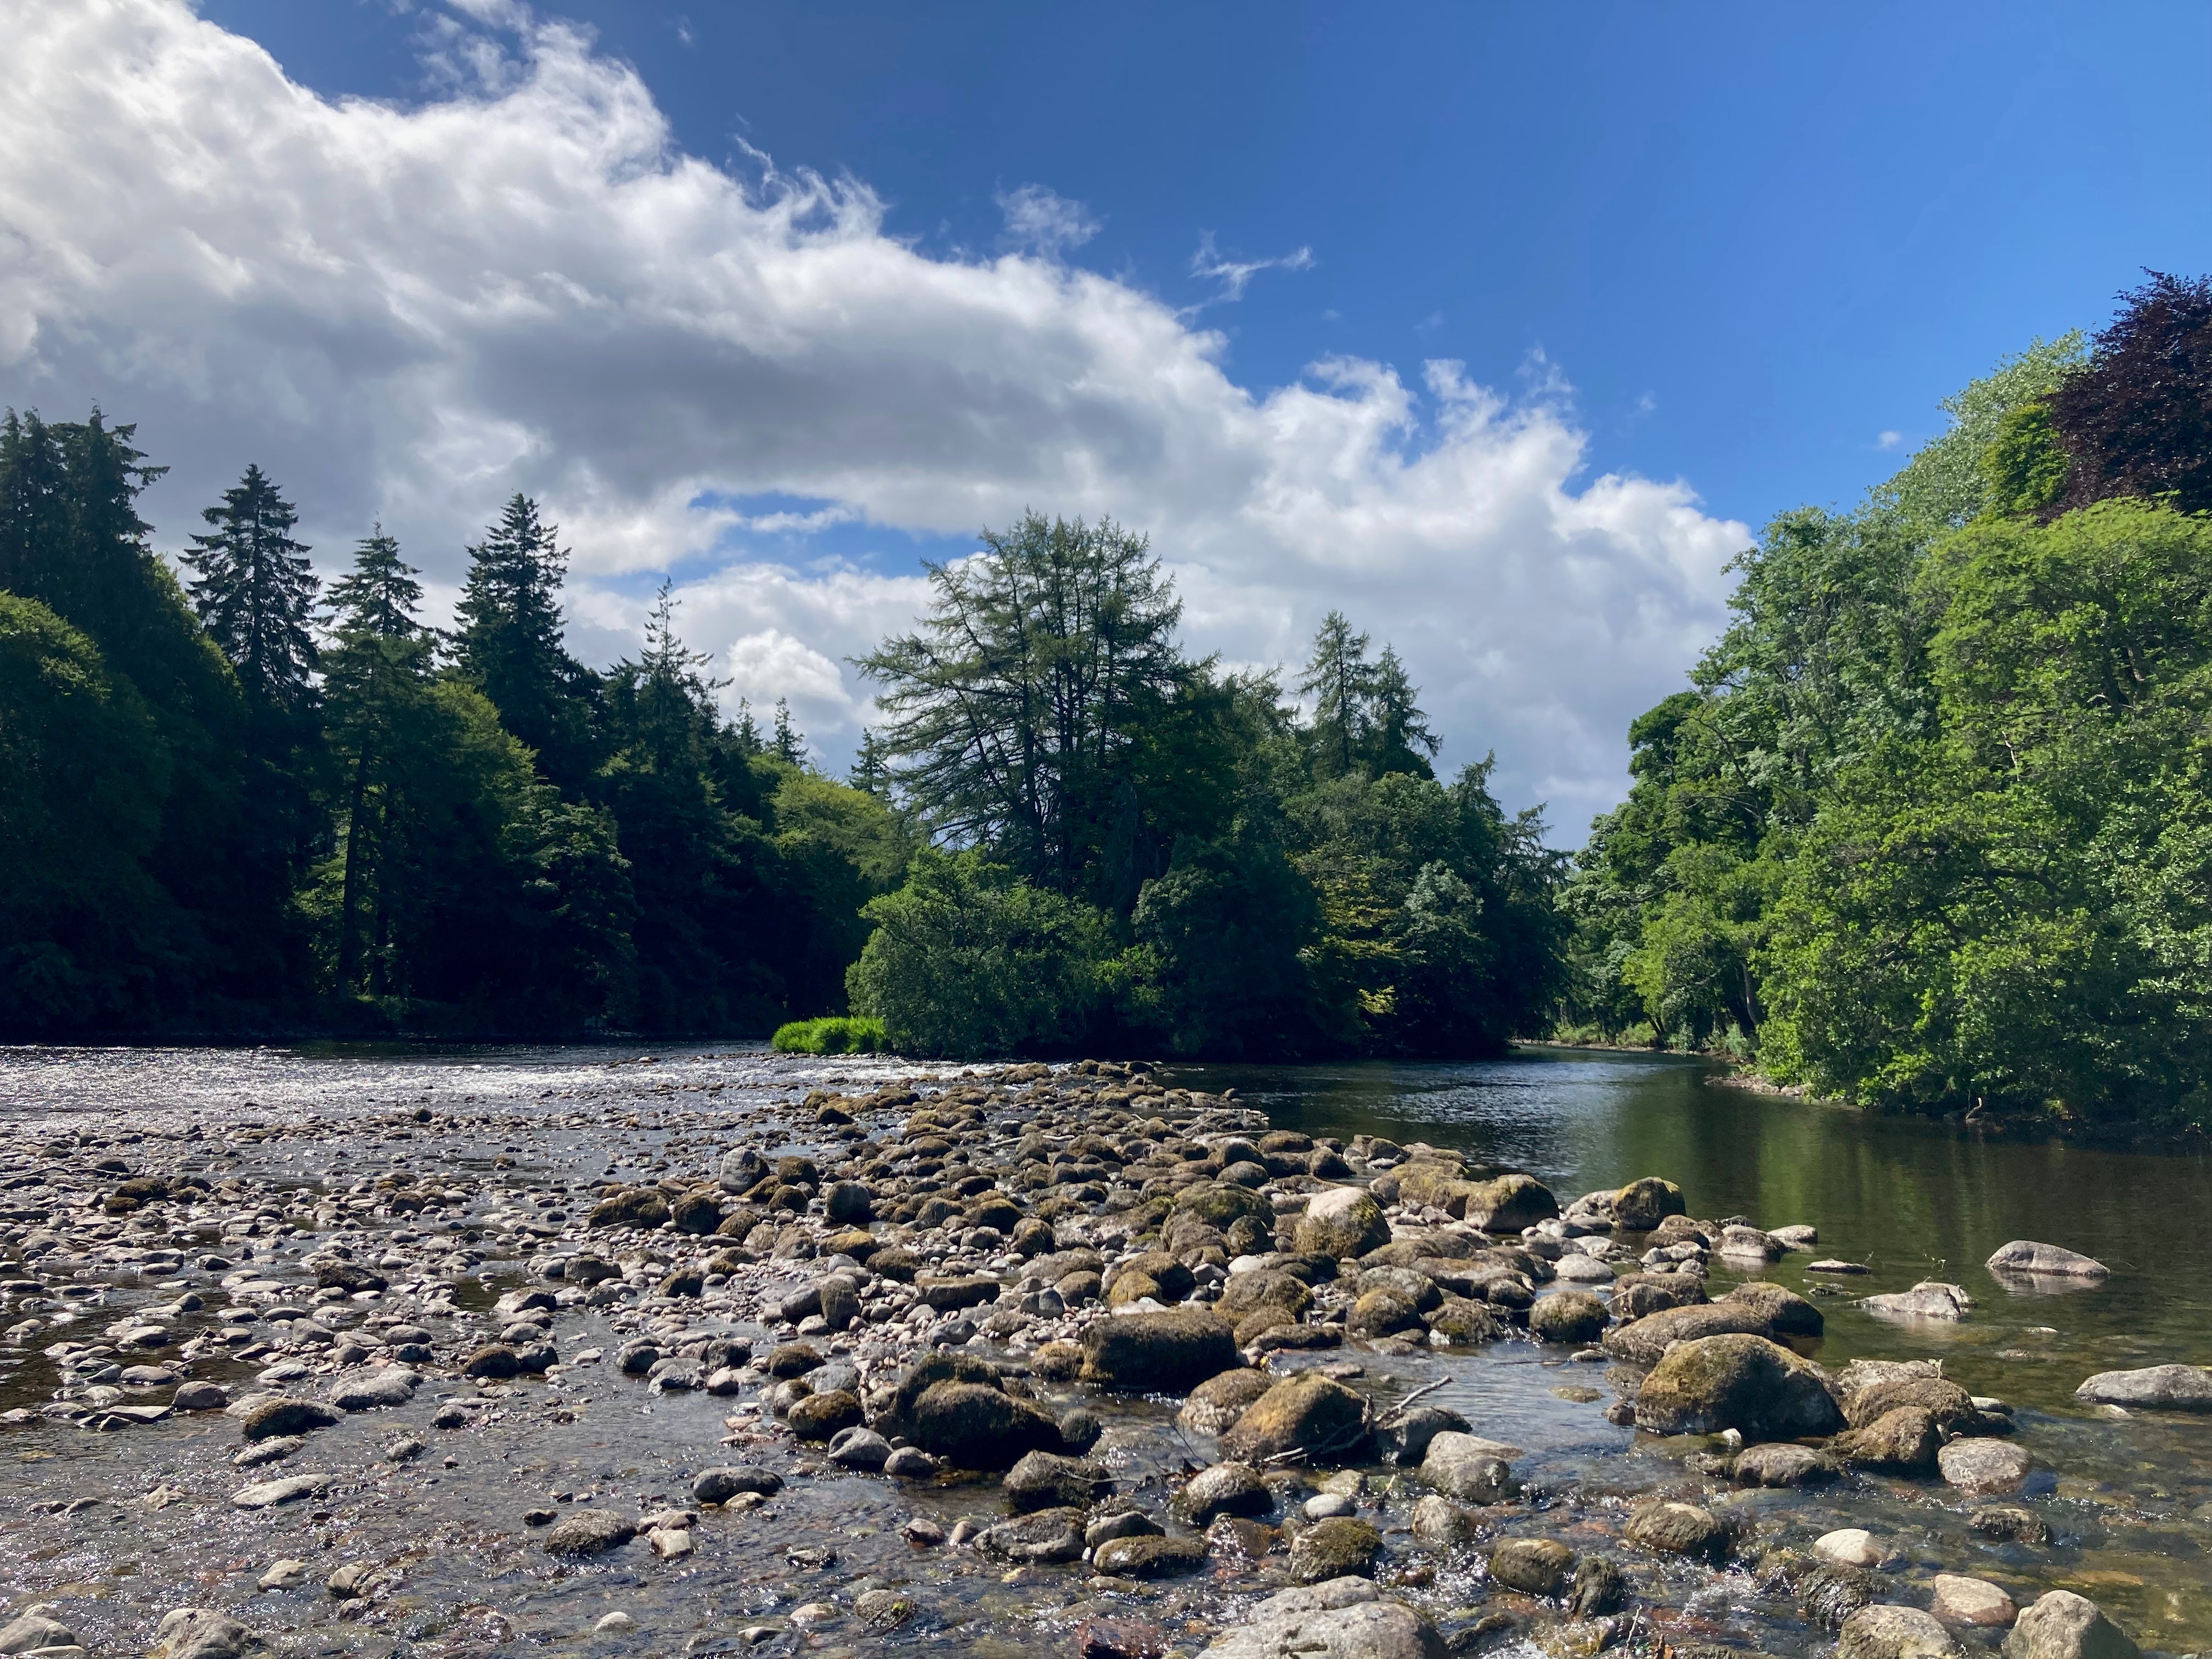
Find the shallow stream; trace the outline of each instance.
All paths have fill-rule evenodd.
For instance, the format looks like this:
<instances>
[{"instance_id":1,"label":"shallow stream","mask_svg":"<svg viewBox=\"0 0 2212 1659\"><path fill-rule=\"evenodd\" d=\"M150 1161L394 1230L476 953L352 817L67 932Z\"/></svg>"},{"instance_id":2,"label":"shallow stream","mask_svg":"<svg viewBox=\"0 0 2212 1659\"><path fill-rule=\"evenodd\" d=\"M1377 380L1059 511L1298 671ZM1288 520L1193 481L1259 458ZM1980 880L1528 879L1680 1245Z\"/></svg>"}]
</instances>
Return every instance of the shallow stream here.
<instances>
[{"instance_id":1,"label":"shallow stream","mask_svg":"<svg viewBox=\"0 0 2212 1659\"><path fill-rule=\"evenodd\" d=\"M46 1601L98 1652L139 1653L169 1607L223 1605L284 1652L476 1655L505 1644L613 1655L722 1651L1074 1653L1087 1619L1147 1619L1187 1651L1236 1616L1237 1578L1111 1591L1065 1569L1016 1568L902 1540L905 1522L999 1511L992 1486L908 1486L823 1468L753 1514L702 1527L696 1555L663 1564L637 1547L580 1567L535 1553L520 1516L562 1496L684 1505L691 1472L732 1458L727 1402L696 1393L653 1396L604 1367L483 1392L482 1416L459 1434L428 1426L447 1389L427 1385L410 1406L349 1418L273 1473L330 1471L329 1494L276 1510L234 1510L236 1424L216 1413L95 1434L40 1413L62 1381L43 1349L228 1278L193 1264L213 1249L276 1274L314 1245L315 1223L267 1206L240 1222L195 1232L124 1231L72 1259L77 1292L35 1297L40 1329L0 1350L0 1614ZM2024 1603L2051 1587L2091 1595L2148 1649L2212 1650L2212 1419L2080 1407L2072 1390L2090 1372L2176 1361L2212 1364L2212 1164L2203 1158L1984 1142L1936 1126L1875 1119L1725 1087L1698 1064L1539 1050L1480 1066L1177 1068L1170 1079L1263 1108L1278 1127L1430 1142L1528 1169L1567 1196L1653 1173L1680 1183L1693 1216L1818 1227L1819 1254L1869 1266L1839 1291L1792 1255L1763 1274L1816 1297L1828 1319L1818 1359L1939 1358L1950 1377L2018 1408L2021 1443L2051 1474L2038 1500L2058 1536L2047 1548L1982 1538L1940 1485L1860 1478L1827 1490L1741 1493L1765 1533L1794 1547L1834 1527L1868 1527L1889 1543L1884 1574L1905 1593L1940 1570L1994 1579ZM201 1126L179 1166L289 1182L324 1194L394 1167L466 1176L477 1194L466 1220L476 1257L458 1302L477 1312L525 1279L527 1255L580 1218L553 1185L706 1171L732 1131L783 1122L805 1091L916 1075L910 1065L788 1059L725 1045L672 1048L0 1050L0 1118L8 1130L0 1220L19 1239L52 1218L19 1198L41 1157L138 1164L149 1141ZM1556 1536L1606 1538L1605 1499L1668 1488L1681 1452L1607 1422L1604 1368L1515 1341L1473 1356L1348 1354L1385 1393L1446 1379L1433 1398L1525 1452L1515 1471L1560 1506ZM1831 1643L1758 1574L1687 1569L1646 1636L1811 1655ZM1194 1451L1164 1402L1117 1415L1101 1449L1127 1491L1160 1492ZM2106 1261L2110 1280L2063 1295L2007 1290L1979 1264L2014 1237L2064 1245ZM1961 1284L1978 1301L1964 1322L1898 1323L1863 1311L1855 1298L1933 1278ZM911 1604L887 1629L833 1616L811 1630L789 1618L800 1605L846 1606L868 1588L894 1589ZM333 1601L322 1580L349 1559L380 1562L402 1586L372 1601ZM617 1343L599 1310L569 1309L557 1321L562 1353ZM1482 1599L1480 1584L1454 1569L1414 1577L1437 1609ZM312 1564L298 1589L256 1592L259 1577L280 1556ZM394 1463L382 1451L399 1434L420 1437L428 1453ZM192 1372L252 1388L254 1363ZM430 1217L375 1222L419 1245ZM21 1291L0 1308L0 1327L24 1319ZM410 1127L411 1112L474 1127ZM594 1629L612 1611L632 1628Z\"/></svg>"}]
</instances>

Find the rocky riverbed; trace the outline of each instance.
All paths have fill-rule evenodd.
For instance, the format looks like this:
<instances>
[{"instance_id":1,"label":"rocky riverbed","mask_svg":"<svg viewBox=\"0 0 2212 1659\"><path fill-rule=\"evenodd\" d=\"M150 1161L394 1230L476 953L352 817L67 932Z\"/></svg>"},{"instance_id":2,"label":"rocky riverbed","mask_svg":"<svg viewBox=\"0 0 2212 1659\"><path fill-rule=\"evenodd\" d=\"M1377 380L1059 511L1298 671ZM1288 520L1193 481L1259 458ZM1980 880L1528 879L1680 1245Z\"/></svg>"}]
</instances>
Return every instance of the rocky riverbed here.
<instances>
[{"instance_id":1,"label":"rocky riverbed","mask_svg":"<svg viewBox=\"0 0 2212 1659\"><path fill-rule=\"evenodd\" d=\"M460 1067L386 1073L363 1089L174 1102L126 1089L95 1113L17 1099L0 1173L0 1442L15 1458L0 1508L0 1652L218 1659L244 1654L872 1652L1195 1656L1829 1653L1851 1659L2108 1659L2212 1646L2203 1585L2212 1524L2212 1376L2180 1352L2081 1378L2063 1413L1970 1391L1905 1336L1974 1320L1977 1294L1945 1279L1880 1290L1810 1216L1703 1216L1662 1170L1581 1194L1435 1146L1282 1130L1239 1099L1124 1065L925 1069L733 1054L596 1060L547 1072L534 1091ZM2060 1239L2008 1243L1985 1271L2052 1290L2100 1286L2109 1274ZM1900 1354L1820 1363L1832 1312L1894 1322Z\"/></svg>"}]
</instances>

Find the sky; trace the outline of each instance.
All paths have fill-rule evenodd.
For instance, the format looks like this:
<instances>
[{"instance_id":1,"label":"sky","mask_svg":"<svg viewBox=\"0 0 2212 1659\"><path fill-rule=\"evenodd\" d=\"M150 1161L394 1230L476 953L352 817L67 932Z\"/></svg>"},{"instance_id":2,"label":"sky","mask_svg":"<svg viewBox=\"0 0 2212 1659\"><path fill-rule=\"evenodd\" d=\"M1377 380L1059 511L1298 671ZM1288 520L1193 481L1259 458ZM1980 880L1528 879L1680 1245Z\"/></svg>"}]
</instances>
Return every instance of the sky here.
<instances>
[{"instance_id":1,"label":"sky","mask_svg":"<svg viewBox=\"0 0 2212 1659\"><path fill-rule=\"evenodd\" d=\"M95 402L171 471L142 503L167 550L252 460L286 489L327 573L380 520L449 607L473 540L515 489L538 496L569 547L572 642L595 663L635 651L656 586L672 581L683 632L756 708L785 696L823 762L841 768L868 719L870 689L848 662L927 605L924 561L957 558L1026 510L1114 519L1147 535L1177 580L1189 645L1235 665L1295 665L1330 608L1406 657L1454 768L1494 750L1506 805L1544 804L1562 846L1624 792L1626 722L1669 690L1725 621L1729 563L1772 514L1806 501L1848 507L1943 424L1938 401L2033 338L2098 325L2143 269L2212 270L2212 8L2192 5L1176 5L516 3L512 0L0 0L13 65L0 115L0 403L70 419Z\"/></svg>"}]
</instances>

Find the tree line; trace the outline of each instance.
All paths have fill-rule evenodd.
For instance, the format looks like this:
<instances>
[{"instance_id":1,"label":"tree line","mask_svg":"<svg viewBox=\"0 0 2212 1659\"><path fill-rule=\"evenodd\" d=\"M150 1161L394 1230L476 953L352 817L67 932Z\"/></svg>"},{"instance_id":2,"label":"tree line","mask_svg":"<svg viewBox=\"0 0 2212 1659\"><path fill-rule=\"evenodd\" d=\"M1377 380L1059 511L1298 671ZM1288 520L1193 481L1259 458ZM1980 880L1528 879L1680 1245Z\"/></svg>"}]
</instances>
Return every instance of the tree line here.
<instances>
[{"instance_id":1,"label":"tree line","mask_svg":"<svg viewBox=\"0 0 2212 1659\"><path fill-rule=\"evenodd\" d=\"M155 553L136 500L158 476L126 427L10 413L0 430L0 1030L34 1036L295 1030L546 1034L622 1030L742 1033L851 1009L909 1052L1056 1052L1102 1044L1220 1056L1490 1053L1547 1013L1561 952L1552 893L1563 867L1534 812L1509 817L1488 793L1486 763L1440 782L1431 763L1439 747L1399 657L1332 614L1291 693L1273 675L1233 675L1183 649L1173 589L1143 540L1115 526L1030 517L966 559L933 568L931 614L863 660L884 711L844 782L820 772L780 702L772 731L723 713L704 658L684 646L665 587L637 656L595 671L568 651L559 598L568 554L532 501L517 495L474 547L452 630L424 623L421 586L394 538L373 527L325 592L278 485L251 466L173 565Z\"/></svg>"},{"instance_id":2,"label":"tree line","mask_svg":"<svg viewBox=\"0 0 2212 1659\"><path fill-rule=\"evenodd\" d=\"M1574 923L1560 1020L1567 1031L1677 1047L1733 1048L1778 1081L1857 1102L1970 1115L2212 1126L2212 281L2153 275L2096 336L2035 343L1949 401L1950 427L1847 514L1804 507L1779 515L1739 562L1731 623L1676 692L1632 724L1630 796L1597 822L1559 900Z\"/></svg>"},{"instance_id":3,"label":"tree line","mask_svg":"<svg viewBox=\"0 0 2212 1659\"><path fill-rule=\"evenodd\" d=\"M952 1055L1095 1050L1266 1059L1483 1055L1528 1034L1736 1052L1778 1081L1863 1103L1972 1115L2212 1125L2212 282L2154 276L2096 336L2035 343L1949 400L1950 426L1852 510L1784 512L1737 561L1732 622L1675 692L1631 725L1631 791L1571 859L1547 848L1540 812L1507 813L1490 792L1488 762L1437 778L1439 742L1399 656L1332 612L1296 673L1232 672L1184 647L1174 587L1144 538L1118 526L1030 515L930 573L929 611L860 661L881 711L845 781L822 774L782 707L766 733L684 644L665 588L636 657L593 670L569 653L558 597L568 556L532 501L516 495L475 547L453 629L425 625L415 571L375 528L324 592L278 487L251 467L173 566L153 551L136 500L158 475L125 427L9 415L0 428L0 1030L27 1036L260 1030L764 1032L779 1022L850 1015L899 1050Z\"/></svg>"},{"instance_id":4,"label":"tree line","mask_svg":"<svg viewBox=\"0 0 2212 1659\"><path fill-rule=\"evenodd\" d=\"M325 594L299 540L295 507L256 466L225 493L173 568L153 551L136 500L161 473L134 445L133 428L9 413L0 430L0 1030L20 1037L326 1029L462 1033L757 1030L842 999L843 973L866 935L860 905L902 879L911 830L884 796L821 776L781 705L772 733L721 714L701 657L683 647L665 589L639 655L595 672L569 654L558 604L567 554L532 501L517 495L470 553L465 590L450 634L422 622L420 586L393 538L372 529Z\"/></svg>"}]
</instances>

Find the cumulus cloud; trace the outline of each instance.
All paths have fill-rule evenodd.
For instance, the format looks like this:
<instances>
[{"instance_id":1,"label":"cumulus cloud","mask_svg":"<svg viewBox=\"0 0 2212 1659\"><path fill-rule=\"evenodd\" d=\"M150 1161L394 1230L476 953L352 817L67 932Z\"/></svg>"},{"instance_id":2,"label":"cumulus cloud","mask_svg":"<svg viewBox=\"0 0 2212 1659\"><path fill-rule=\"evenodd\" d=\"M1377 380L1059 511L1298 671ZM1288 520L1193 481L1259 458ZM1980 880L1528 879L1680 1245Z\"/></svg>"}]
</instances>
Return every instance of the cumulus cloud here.
<instances>
[{"instance_id":1,"label":"cumulus cloud","mask_svg":"<svg viewBox=\"0 0 2212 1659\"><path fill-rule=\"evenodd\" d=\"M1180 580L1192 643L1239 661L1295 660L1323 611L1337 605L1407 656L1457 761L1495 747L1508 800L1550 799L1563 838L1620 791L1626 720L1668 690L1723 614L1723 565L1747 533L1705 514L1686 484L1586 472L1586 440L1550 379L1516 401L1433 362L1413 383L1388 364L1329 356L1290 386L1255 392L1225 371L1223 339L1141 289L1066 262L1091 216L1036 186L1006 198L1022 246L991 259L933 258L892 233L866 184L760 165L743 177L680 151L646 86L574 28L491 0L444 15L438 96L417 106L322 98L289 81L263 49L166 0L11 7L11 79L0 135L0 400L72 416L96 400L175 470L145 501L165 545L181 545L197 509L255 459L288 487L331 564L380 516L443 593L507 493L536 494L574 550L570 599L580 647L605 659L634 647L657 572L674 574L684 631L758 707L783 693L822 750L850 748L869 690L844 661L927 603L912 548L1039 510L1114 518L1149 532ZM1311 259L1227 260L1206 242L1200 270L1231 295L1261 270Z\"/></svg>"}]
</instances>

